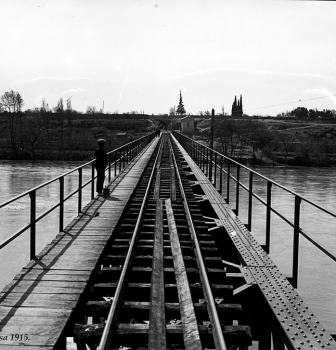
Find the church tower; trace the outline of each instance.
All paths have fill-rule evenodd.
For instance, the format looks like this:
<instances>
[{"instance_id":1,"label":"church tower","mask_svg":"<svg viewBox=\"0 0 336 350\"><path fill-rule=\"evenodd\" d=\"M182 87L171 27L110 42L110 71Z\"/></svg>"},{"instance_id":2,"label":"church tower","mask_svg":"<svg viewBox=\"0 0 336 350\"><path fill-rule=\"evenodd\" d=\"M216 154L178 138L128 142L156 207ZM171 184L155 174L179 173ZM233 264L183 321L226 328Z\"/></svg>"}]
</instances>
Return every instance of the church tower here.
<instances>
[{"instance_id":1,"label":"church tower","mask_svg":"<svg viewBox=\"0 0 336 350\"><path fill-rule=\"evenodd\" d=\"M240 95L240 98L237 102L237 98L236 95L233 103L232 106L232 111L231 115L237 117L241 117L243 114L242 97L242 95Z\"/></svg>"}]
</instances>

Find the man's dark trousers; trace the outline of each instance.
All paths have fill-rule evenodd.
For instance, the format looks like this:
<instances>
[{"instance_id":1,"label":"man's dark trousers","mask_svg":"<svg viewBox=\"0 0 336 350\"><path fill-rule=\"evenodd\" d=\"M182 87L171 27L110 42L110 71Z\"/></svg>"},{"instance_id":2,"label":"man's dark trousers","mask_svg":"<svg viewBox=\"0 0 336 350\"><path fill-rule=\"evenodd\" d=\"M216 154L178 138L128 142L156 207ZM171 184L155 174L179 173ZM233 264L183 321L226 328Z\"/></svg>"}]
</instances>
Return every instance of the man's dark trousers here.
<instances>
[{"instance_id":1,"label":"man's dark trousers","mask_svg":"<svg viewBox=\"0 0 336 350\"><path fill-rule=\"evenodd\" d=\"M99 194L100 193L103 191L103 185L105 177L105 169L103 168L96 168L97 172L97 177L96 190Z\"/></svg>"}]
</instances>

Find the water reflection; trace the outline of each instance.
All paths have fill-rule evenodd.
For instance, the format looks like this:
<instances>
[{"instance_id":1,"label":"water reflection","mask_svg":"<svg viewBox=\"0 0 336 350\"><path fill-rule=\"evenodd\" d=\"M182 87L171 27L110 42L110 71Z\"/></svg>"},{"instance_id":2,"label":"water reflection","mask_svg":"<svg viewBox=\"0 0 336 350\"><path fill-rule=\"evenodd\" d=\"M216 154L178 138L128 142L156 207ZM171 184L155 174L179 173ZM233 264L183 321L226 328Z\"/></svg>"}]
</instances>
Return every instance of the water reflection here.
<instances>
[{"instance_id":1,"label":"water reflection","mask_svg":"<svg viewBox=\"0 0 336 350\"><path fill-rule=\"evenodd\" d=\"M1 203L56 177L82 164L77 162L40 162L18 161L0 161L0 178L2 179L0 195L0 201ZM29 229L18 238L0 251L0 270L1 276L0 285L0 289L10 282L14 276L29 260ZM30 199L28 195L0 209L0 243L30 222ZM36 230L36 252L40 251L55 237L58 232L59 209L56 209L37 223ZM58 181L40 189L36 193L36 216L40 215L58 203L59 199L59 182ZM67 224L77 215L77 197L79 196L75 195L64 204L64 223ZM78 173L75 172L65 178L64 187L66 196L78 188ZM88 186L83 191L83 206L90 200L90 187ZM90 179L91 173L90 167L83 171L83 183Z\"/></svg>"},{"instance_id":2,"label":"water reflection","mask_svg":"<svg viewBox=\"0 0 336 350\"><path fill-rule=\"evenodd\" d=\"M321 252L306 239L300 235L299 283L298 290L308 304L325 323L329 330L333 332L336 327L336 316L334 310L335 302L334 291L336 287L336 282L333 276L333 272L336 266L335 262ZM336 173L336 168L311 168L299 167L297 168L254 168L256 171L312 201L330 211L336 213L336 185L335 181ZM332 254L336 255L336 236L335 232L336 220L323 212L318 210L308 203L302 201L300 217L300 227L309 233L312 238L329 250ZM293 240L293 228L272 212L271 217L271 245L270 254L272 259L286 276L291 276L292 272ZM293 223L294 217L294 197L273 184L272 189L272 207ZM254 198L253 203L252 232L260 244L265 244L266 216L266 207ZM241 188L240 195L239 215L244 224L248 222L248 199L247 192ZM253 191L266 202L267 193L267 183L255 175L253 183ZM235 182L231 181L230 200L230 206L235 209L236 205L235 199L236 191ZM248 188L249 176L247 171L241 170L240 179ZM226 198L226 178L223 177L223 194ZM237 169L233 168L231 172L235 176Z\"/></svg>"}]
</instances>

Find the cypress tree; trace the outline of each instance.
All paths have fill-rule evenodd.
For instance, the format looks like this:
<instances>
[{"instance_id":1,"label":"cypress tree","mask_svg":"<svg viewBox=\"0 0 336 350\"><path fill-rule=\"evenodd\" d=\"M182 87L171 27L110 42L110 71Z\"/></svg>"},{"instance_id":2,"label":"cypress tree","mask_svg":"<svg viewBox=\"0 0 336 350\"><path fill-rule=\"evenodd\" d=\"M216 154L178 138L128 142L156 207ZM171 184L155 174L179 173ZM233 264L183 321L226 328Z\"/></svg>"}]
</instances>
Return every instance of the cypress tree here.
<instances>
[{"instance_id":1,"label":"cypress tree","mask_svg":"<svg viewBox=\"0 0 336 350\"><path fill-rule=\"evenodd\" d=\"M181 115L185 115L186 113L182 99L181 90L180 92L180 98L179 103L176 110L176 114Z\"/></svg>"},{"instance_id":2,"label":"cypress tree","mask_svg":"<svg viewBox=\"0 0 336 350\"><path fill-rule=\"evenodd\" d=\"M242 97L242 93L240 96L240 105L241 115L243 115L243 110Z\"/></svg>"}]
</instances>

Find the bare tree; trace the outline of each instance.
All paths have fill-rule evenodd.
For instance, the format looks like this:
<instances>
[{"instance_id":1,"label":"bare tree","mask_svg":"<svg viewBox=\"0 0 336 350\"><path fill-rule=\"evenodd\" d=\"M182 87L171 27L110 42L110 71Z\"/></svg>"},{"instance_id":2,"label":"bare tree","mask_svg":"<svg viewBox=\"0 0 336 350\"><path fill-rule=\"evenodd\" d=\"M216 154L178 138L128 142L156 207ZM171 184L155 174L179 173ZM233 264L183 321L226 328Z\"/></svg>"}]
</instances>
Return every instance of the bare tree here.
<instances>
[{"instance_id":1,"label":"bare tree","mask_svg":"<svg viewBox=\"0 0 336 350\"><path fill-rule=\"evenodd\" d=\"M55 113L57 113L57 118L59 125L61 129L61 136L60 134L61 142L61 147L62 159L64 159L64 121L65 117L63 100L61 97L54 108L53 108Z\"/></svg>"},{"instance_id":2,"label":"bare tree","mask_svg":"<svg viewBox=\"0 0 336 350\"><path fill-rule=\"evenodd\" d=\"M70 151L70 155L72 155L72 111L71 98L67 99L67 105L66 114L68 123L69 131L69 141Z\"/></svg>"},{"instance_id":3,"label":"bare tree","mask_svg":"<svg viewBox=\"0 0 336 350\"><path fill-rule=\"evenodd\" d=\"M218 124L216 128L216 137L218 138L221 145L221 151L227 156L230 149L230 157L233 157L234 152L241 140L241 131L242 131L240 121L239 123L234 119L222 119Z\"/></svg>"},{"instance_id":4,"label":"bare tree","mask_svg":"<svg viewBox=\"0 0 336 350\"><path fill-rule=\"evenodd\" d=\"M94 114L98 113L96 107L92 106L88 106L86 112L88 114Z\"/></svg>"},{"instance_id":5,"label":"bare tree","mask_svg":"<svg viewBox=\"0 0 336 350\"><path fill-rule=\"evenodd\" d=\"M20 94L12 90L4 93L1 97L1 104L3 108L7 110L8 114L8 124L10 132L10 137L12 149L16 152L16 146L17 132L18 124L20 124L21 131L20 134L20 140L22 133L22 119L21 112L24 102Z\"/></svg>"},{"instance_id":6,"label":"bare tree","mask_svg":"<svg viewBox=\"0 0 336 350\"><path fill-rule=\"evenodd\" d=\"M25 131L23 126L22 109L24 105L24 102L20 94L18 93L16 93L15 100L15 105L16 113L18 117L19 125L20 130L19 131L21 148L22 152L24 149L24 140L23 142Z\"/></svg>"},{"instance_id":7,"label":"bare tree","mask_svg":"<svg viewBox=\"0 0 336 350\"><path fill-rule=\"evenodd\" d=\"M36 110L35 112L27 114L27 118L26 116L28 126L29 134L29 141L32 153L32 155L34 158L36 154L35 151L35 145L42 133L45 128L46 123L43 112L40 111L42 110Z\"/></svg>"},{"instance_id":8,"label":"bare tree","mask_svg":"<svg viewBox=\"0 0 336 350\"><path fill-rule=\"evenodd\" d=\"M295 139L293 135L282 132L279 132L278 135L278 142L280 143L282 152L285 154L285 164L287 167L288 154L289 156L290 151L293 151L295 142Z\"/></svg>"}]
</instances>

